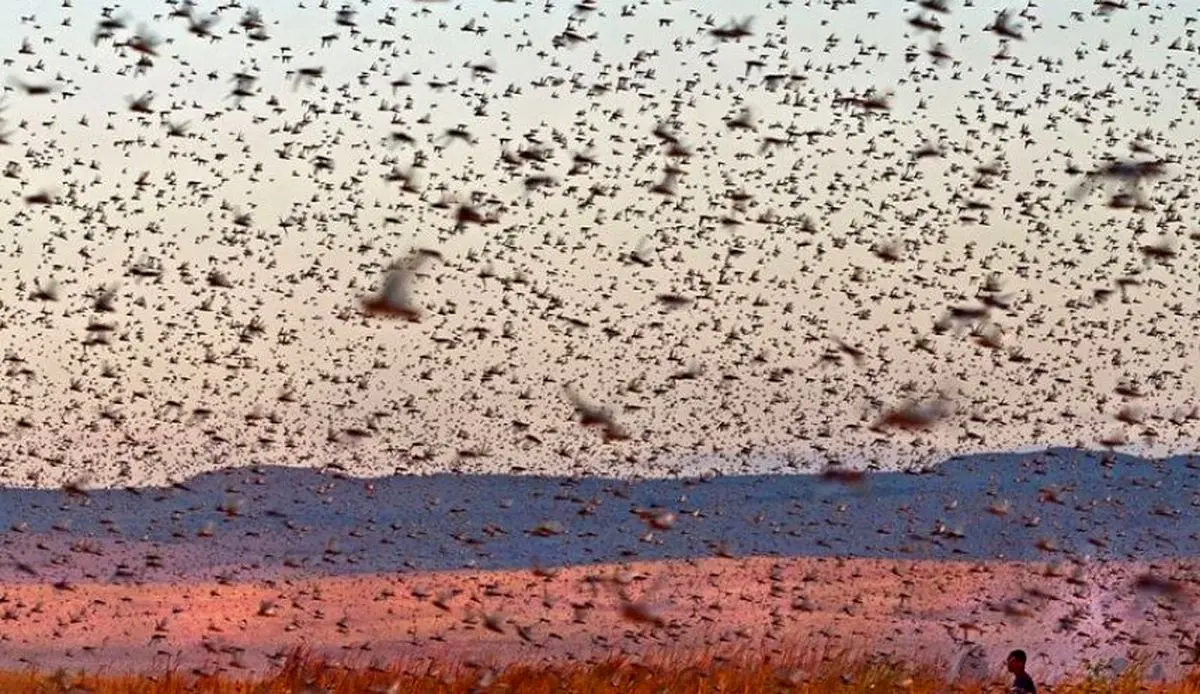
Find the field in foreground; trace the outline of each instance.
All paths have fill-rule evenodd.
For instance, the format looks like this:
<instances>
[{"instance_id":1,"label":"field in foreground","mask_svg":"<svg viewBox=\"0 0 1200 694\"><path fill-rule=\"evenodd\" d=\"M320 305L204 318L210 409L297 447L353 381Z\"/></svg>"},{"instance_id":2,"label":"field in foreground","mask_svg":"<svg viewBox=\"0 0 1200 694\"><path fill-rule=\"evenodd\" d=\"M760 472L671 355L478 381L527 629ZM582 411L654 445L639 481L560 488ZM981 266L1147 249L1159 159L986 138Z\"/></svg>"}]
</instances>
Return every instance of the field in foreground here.
<instances>
[{"instance_id":1,"label":"field in foreground","mask_svg":"<svg viewBox=\"0 0 1200 694\"><path fill-rule=\"evenodd\" d=\"M1193 625L1200 621L1200 596L1195 595L1196 561L1153 566L1111 562L1057 567L1025 563L744 558L645 563L566 567L549 571L462 571L238 582L116 583L98 581L62 584L0 582L0 668L126 673L160 672L169 664L190 675L249 677L275 671L294 645L303 645L316 655L356 662L482 662L496 668L514 664L549 668L662 653L683 657L751 652L779 660L801 643L813 654L870 653L889 660L944 660L975 676L990 675L1008 649L1025 648L1041 677L1056 681L1078 671L1081 665L1143 654L1153 679L1179 680L1195 665L1200 646ZM1138 577L1151 573L1176 580L1156 593L1139 588Z\"/></svg>"},{"instance_id":2,"label":"field in foreground","mask_svg":"<svg viewBox=\"0 0 1200 694\"><path fill-rule=\"evenodd\" d=\"M637 661L626 657L571 665L508 665L497 669L469 663L449 665L402 663L351 666L324 659L297 648L276 671L259 677L197 676L168 668L157 675L112 675L60 672L0 672L0 690L7 694L88 693L99 694L324 694L425 692L450 694L462 692L523 692L534 694L557 692L691 692L842 692L1006 692L1002 675L991 681L950 681L945 663L916 664L851 657L814 658L803 651L772 661L702 656ZM1135 663L1117 675L1098 667L1055 684L1041 684L1041 691L1064 694L1107 693L1200 694L1200 668L1176 682L1146 682L1143 669Z\"/></svg>"}]
</instances>

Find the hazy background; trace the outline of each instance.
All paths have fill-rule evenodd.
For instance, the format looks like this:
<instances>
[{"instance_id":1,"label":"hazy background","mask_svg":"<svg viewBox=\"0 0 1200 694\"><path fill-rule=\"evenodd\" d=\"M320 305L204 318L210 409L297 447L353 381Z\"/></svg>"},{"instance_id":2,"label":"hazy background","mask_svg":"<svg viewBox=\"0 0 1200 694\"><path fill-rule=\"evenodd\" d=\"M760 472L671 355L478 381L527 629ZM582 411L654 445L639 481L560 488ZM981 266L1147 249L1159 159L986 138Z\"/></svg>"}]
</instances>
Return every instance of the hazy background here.
<instances>
[{"instance_id":1,"label":"hazy background","mask_svg":"<svg viewBox=\"0 0 1200 694\"><path fill-rule=\"evenodd\" d=\"M654 476L716 468L730 473L805 469L833 458L855 465L925 465L954 452L1129 441L1129 451L1188 452L1193 446L1195 278L1189 148L1196 139L1192 3L1095 13L1091 2L1066 1L1013 9L1026 36L997 61L998 38L984 30L1004 3L953 4L940 37L953 60L937 67L927 53L934 38L904 23L919 10L912 3L656 3L582 11L566 3L353 3L355 28L335 24L340 3L262 4L267 41L250 41L238 24L244 8L221 9L212 40L195 36L167 3L127 3L111 12L128 26L94 43L102 3L17 2L0 35L8 48L4 160L20 166L0 181L5 194L0 303L6 375L0 400L2 475L9 484L160 482L223 465L339 463L355 474L445 470L584 472ZM1157 156L1180 160L1152 189L1152 210L1107 209L1104 193L1071 205L1069 163L1087 169L1140 139ZM418 246L443 253L414 290L430 315L419 325L361 317L357 299L376 289L388 264ZM933 333L948 306L970 305L984 278L994 272L1014 299L1010 310L993 312L1005 348L988 350L962 332ZM887 406L953 389L955 415L929 432L885 434L869 428ZM564 382L613 410L632 440L607 444L574 421ZM674 199L650 193L668 159L652 131L662 121L692 150ZM430 204L478 192L499 223L455 230L454 211ZM890 112L866 116L837 98L894 89ZM144 72L125 42L141 27L165 41ZM1144 390L1137 426L1116 421L1123 379ZM499 158L535 143L554 150L546 162L507 169ZM421 153L417 196L382 178ZM835 337L864 350L862 365L822 363ZM752 37L720 43L707 31L752 14ZM1146 263L1140 247L1176 236L1180 254L1168 263ZM1092 293L1133 272L1141 284L1100 304ZM93 312L92 297L102 285L118 286L114 313ZM738 189L754 195L738 225L722 225ZM698 299L686 310L666 312L654 297L670 291ZM870 250L888 239L903 242L901 261L883 264ZM251 98L230 98L237 71L257 75ZM111 323L111 345L86 345L95 320ZM135 278L128 270L148 258L162 262L160 278ZM726 128L745 106L753 110L757 133ZM526 195L521 180L539 172L559 183ZM58 302L30 299L39 281L59 283ZM325 74L311 85L297 84L288 71L320 66ZM975 167L996 162L1004 173L977 189ZM572 153L588 152L599 165L570 176ZM643 239L653 266L621 262ZM53 206L27 205L22 198L45 189L59 198ZM462 125L477 144L440 139L445 129ZM131 112L129 102L148 91L154 115ZM786 138L792 129L791 144L761 153L762 136ZM927 142L944 147L944 157L913 160ZM189 124L188 137L169 137L163 120ZM27 95L19 84L57 86L51 95ZM209 286L212 269L224 271L233 288ZM568 29L590 41L555 45ZM331 158L333 171L313 171L317 155ZM495 74L471 75L479 63L494 65ZM391 146L394 131L417 141Z\"/></svg>"}]
</instances>

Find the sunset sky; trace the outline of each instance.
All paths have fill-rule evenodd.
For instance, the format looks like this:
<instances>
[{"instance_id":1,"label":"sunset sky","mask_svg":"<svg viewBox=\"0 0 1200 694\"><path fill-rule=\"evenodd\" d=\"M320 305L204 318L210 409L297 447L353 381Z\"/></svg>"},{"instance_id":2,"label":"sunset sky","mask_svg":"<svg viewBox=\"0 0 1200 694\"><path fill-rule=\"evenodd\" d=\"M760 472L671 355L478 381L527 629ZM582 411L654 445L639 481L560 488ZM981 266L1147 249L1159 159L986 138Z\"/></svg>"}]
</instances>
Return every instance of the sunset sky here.
<instances>
[{"instance_id":1,"label":"sunset sky","mask_svg":"<svg viewBox=\"0 0 1200 694\"><path fill-rule=\"evenodd\" d=\"M1 477L10 484L163 482L223 464L341 465L358 474L456 469L663 475L714 468L729 472L811 469L834 459L856 466L929 464L957 452L1130 441L1125 451L1190 452L1196 436L1195 251L1190 148L1197 140L1193 6L1152 4L1098 14L1090 0L1015 5L951 2L937 37L906 22L936 14L905 2L732 3L611 3L435 2L351 3L353 27L337 24L341 3L261 3L264 41L248 39L241 7L195 6L196 22L216 12L211 38L195 35L169 3L131 2L111 11L125 26L97 40L102 3L23 1L0 30L6 52L4 234L0 290L0 337L8 355L0 412ZM1068 198L1080 175L1107 157L1175 160L1149 190L1150 210L1111 209L1105 190L1073 204ZM416 324L362 316L358 299L377 289L389 264L419 247L443 254L414 285L427 317ZM947 392L954 412L925 432L870 430L886 411ZM974 328L934 330L950 306L980 306L975 294L994 273L1010 305ZM607 442L582 426L562 390L566 383L613 413L630 440ZM455 229L455 207L475 194L496 223ZM871 114L838 99L891 91L890 110ZM1006 6L1023 38L1007 44L987 29ZM669 162L685 171L671 199L651 192ZM692 156L670 159L653 130L663 122ZM130 41L136 34L163 40L142 70ZM721 42L710 31L752 17L748 38ZM839 339L862 350L861 362L823 360ZM384 176L409 169L420 152L414 195ZM503 154L551 149L544 161L506 167ZM113 312L95 312L92 299L103 285L117 288ZM1162 263L1142 251L1167 236L1179 253ZM1094 292L1136 275L1138 285L1098 302ZM129 269L149 259L161 261L161 278L134 277ZM231 97L239 71L257 76L246 99ZM57 281L57 302L32 299L39 282ZM692 298L690 307L667 312L658 294ZM524 179L545 174L556 185L526 193ZM1145 392L1137 401L1113 392L1124 381ZM748 107L754 130L728 127ZM928 52L938 40L951 58L939 65ZM56 198L50 206L25 202L41 190ZM311 85L290 72L322 67ZM914 158L926 144L942 149L942 157ZM744 211L734 210L734 192L752 195ZM571 174L576 153L597 162ZM442 136L461 126L475 144ZM649 264L626 261L641 242ZM1000 173L980 180L974 169L993 164ZM150 92L147 114L129 105ZM168 123L187 126L182 137L168 137ZM314 169L318 155L332 160L332 171ZM764 152L765 136L788 142ZM209 281L219 269L232 287Z\"/></svg>"}]
</instances>

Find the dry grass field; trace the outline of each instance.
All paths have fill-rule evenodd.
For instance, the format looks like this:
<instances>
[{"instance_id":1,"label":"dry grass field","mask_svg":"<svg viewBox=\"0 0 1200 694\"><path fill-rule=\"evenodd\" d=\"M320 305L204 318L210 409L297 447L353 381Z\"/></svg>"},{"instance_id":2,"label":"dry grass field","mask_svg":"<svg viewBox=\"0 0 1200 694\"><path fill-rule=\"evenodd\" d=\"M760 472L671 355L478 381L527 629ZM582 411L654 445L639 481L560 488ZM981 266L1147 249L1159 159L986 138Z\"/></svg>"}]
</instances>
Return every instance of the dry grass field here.
<instances>
[{"instance_id":1,"label":"dry grass field","mask_svg":"<svg viewBox=\"0 0 1200 694\"><path fill-rule=\"evenodd\" d=\"M540 578L529 571L471 571L337 577L240 583L118 584L80 582L64 590L38 583L0 584L5 616L0 627L0 694L23 692L269 692L651 691L949 691L951 678L999 676L1004 652L1017 646L1029 650L1034 677L1057 685L1053 691L1200 691L1200 681L1186 632L1196 616L1190 596L1146 596L1133 586L1144 567L1132 564L1095 565L1079 586L1020 562L946 562L748 558L562 568ZM1115 662L1126 679L1109 683L1114 667L1085 678L1087 664ZM1088 610L1068 632L1061 625L1076 607ZM1004 605L1031 606L1015 617Z\"/></svg>"},{"instance_id":2,"label":"dry grass field","mask_svg":"<svg viewBox=\"0 0 1200 694\"><path fill-rule=\"evenodd\" d=\"M260 676L202 675L170 668L154 675L106 675L101 673L16 671L0 672L0 690L6 694L92 693L97 694L397 694L409 692L452 694L475 692L521 692L525 694L628 692L632 694L697 693L804 692L814 694L847 694L856 692L975 693L1007 691L1001 676L990 682L947 682L945 663L876 662L870 658L846 656L821 659L820 663L798 651L795 655L773 661L748 657L720 657L652 658L640 661L619 658L571 665L509 665L495 669L475 663L395 662L384 665L335 663L297 647L276 671ZM1135 663L1115 677L1086 672L1053 684L1041 684L1041 691L1062 694L1200 694L1200 669L1178 681L1151 683L1143 679L1144 670Z\"/></svg>"}]
</instances>

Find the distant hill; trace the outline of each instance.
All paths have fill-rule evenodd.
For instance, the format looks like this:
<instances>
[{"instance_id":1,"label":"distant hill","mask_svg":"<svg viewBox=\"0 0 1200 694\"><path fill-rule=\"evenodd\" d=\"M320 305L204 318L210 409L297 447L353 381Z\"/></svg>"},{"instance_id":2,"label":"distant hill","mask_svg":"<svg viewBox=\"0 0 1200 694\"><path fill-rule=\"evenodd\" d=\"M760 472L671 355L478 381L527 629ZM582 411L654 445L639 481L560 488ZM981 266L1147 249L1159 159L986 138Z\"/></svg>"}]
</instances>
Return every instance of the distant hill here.
<instances>
[{"instance_id":1,"label":"distant hill","mask_svg":"<svg viewBox=\"0 0 1200 694\"><path fill-rule=\"evenodd\" d=\"M644 480L448 474L357 479L326 470L275 467L230 469L203 474L175 487L90 491L84 496L44 490L0 488L0 523L8 530L0 580L97 579L158 580L219 574L243 578L291 572L336 574L414 569L502 568L727 555L838 556L955 559L1055 560L1071 553L1101 558L1150 560L1200 555L1200 463L1183 457L1156 460L1096 451L1053 449L1034 453L975 455L950 459L921 473L874 472L857 485L830 481L817 475L716 477L706 480ZM657 530L637 512L655 509L675 515L659 517ZM39 579L14 567L18 560L39 568Z\"/></svg>"}]
</instances>

